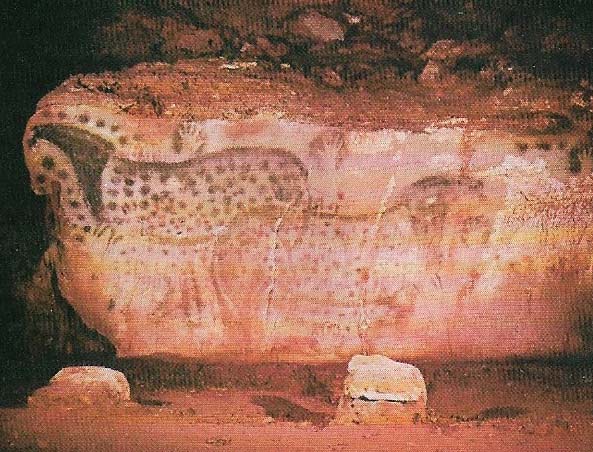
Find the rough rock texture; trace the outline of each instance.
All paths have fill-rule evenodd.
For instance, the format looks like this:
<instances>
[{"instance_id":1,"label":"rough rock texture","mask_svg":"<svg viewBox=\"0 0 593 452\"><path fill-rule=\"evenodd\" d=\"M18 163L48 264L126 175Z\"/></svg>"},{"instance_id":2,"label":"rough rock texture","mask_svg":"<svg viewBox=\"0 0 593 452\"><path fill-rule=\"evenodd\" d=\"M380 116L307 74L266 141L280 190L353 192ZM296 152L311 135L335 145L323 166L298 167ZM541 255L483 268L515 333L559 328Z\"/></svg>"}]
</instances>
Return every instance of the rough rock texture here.
<instances>
[{"instance_id":1,"label":"rough rock texture","mask_svg":"<svg viewBox=\"0 0 593 452\"><path fill-rule=\"evenodd\" d=\"M344 383L344 392L339 404L334 422L338 424L374 424L407 423L417 422L425 418L426 412L427 392L423 377L419 369L409 364L397 362L380 355L355 355L348 364L348 374Z\"/></svg>"},{"instance_id":2,"label":"rough rock texture","mask_svg":"<svg viewBox=\"0 0 593 452\"><path fill-rule=\"evenodd\" d=\"M218 60L139 65L125 72L74 77L41 100L24 136L25 155L35 193L48 196L53 213L52 232L55 241L46 256L55 270L60 292L89 326L110 339L120 356L165 354L212 359L319 361L343 360L357 353L381 353L408 359L415 357L502 357L512 355L538 355L589 349L592 345L590 326L591 261L593 181L589 175L586 152L577 145L584 136L583 124L535 132L528 126L568 103L571 93L546 91L548 101L519 86L482 97L453 89L439 94L419 91L416 84L373 91L327 91L289 70L272 77L256 65L235 65Z\"/></svg>"},{"instance_id":3,"label":"rough rock texture","mask_svg":"<svg viewBox=\"0 0 593 452\"><path fill-rule=\"evenodd\" d=\"M319 43L328 43L334 41L340 41L344 39L344 31L338 22L330 18L324 16L314 10L312 10L300 15L291 25L290 29L292 33L300 37Z\"/></svg>"},{"instance_id":4,"label":"rough rock texture","mask_svg":"<svg viewBox=\"0 0 593 452\"><path fill-rule=\"evenodd\" d=\"M92 366L64 367L50 380L49 385L36 390L28 399L28 405L32 407L42 407L52 405L59 405L65 407L93 405L112 405L130 401L130 388L126 377L120 372L109 368Z\"/></svg>"},{"instance_id":5,"label":"rough rock texture","mask_svg":"<svg viewBox=\"0 0 593 452\"><path fill-rule=\"evenodd\" d=\"M113 10L114 14L105 16L101 13L98 27L93 23L89 28L92 47L110 62L114 60L124 64L201 55L223 55L229 58L254 58L261 62L288 64L308 75L326 68L335 71L347 85L363 84L380 70L416 78L424 72L420 80L435 84L431 75L437 69L445 79L452 75L464 78L481 77L498 86L507 85L512 79L534 74L551 78L565 78L575 82L582 78L590 79L593 59L591 16L581 2L540 1L536 7L528 2L479 2L460 0L440 2L386 1L380 0L318 1L302 0L284 1L234 0L199 2L172 0L154 0L149 3L106 0L102 10ZM460 50L458 64L448 65L438 59L427 59L425 53L430 47L442 48L453 42L452 51ZM186 46L179 50L175 44L189 29L200 30L199 35L216 34L216 39L200 41L198 46ZM269 40L272 44L253 52L240 52L254 43L254 39ZM361 52L360 45L371 47Z\"/></svg>"},{"instance_id":6,"label":"rough rock texture","mask_svg":"<svg viewBox=\"0 0 593 452\"><path fill-rule=\"evenodd\" d=\"M475 60L482 59L486 60L488 55L492 52L490 46L477 42L456 42L453 40L439 40L432 45L424 55L424 57L428 62L417 79L422 83L428 85L447 82L447 80L455 77L455 69L459 61L464 58L468 60Z\"/></svg>"}]
</instances>

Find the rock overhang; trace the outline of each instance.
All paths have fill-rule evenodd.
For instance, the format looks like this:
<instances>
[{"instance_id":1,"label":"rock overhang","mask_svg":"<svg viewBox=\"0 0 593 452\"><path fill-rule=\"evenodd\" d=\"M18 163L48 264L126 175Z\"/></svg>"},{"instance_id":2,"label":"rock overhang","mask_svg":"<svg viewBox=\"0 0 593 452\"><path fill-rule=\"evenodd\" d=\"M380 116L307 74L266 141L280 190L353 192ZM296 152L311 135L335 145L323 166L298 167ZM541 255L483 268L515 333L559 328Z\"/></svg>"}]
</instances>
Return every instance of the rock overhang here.
<instances>
[{"instance_id":1,"label":"rock overhang","mask_svg":"<svg viewBox=\"0 0 593 452\"><path fill-rule=\"evenodd\" d=\"M26 131L24 145L34 190L49 195L58 225L60 289L86 322L113 341L121 355L166 353L215 359L230 352L248 359L337 360L369 347L417 356L435 356L446 350L455 355L487 356L558 351L562 346L548 334L559 328L580 342L564 309L553 305L556 256L570 256L576 266L587 264L589 180L569 172L567 152L553 153L536 145L526 151L515 144L526 135L472 119L422 116L413 108L396 110L387 96L325 92L302 80L270 80L229 73L216 62L182 62L175 65L141 65L123 73L75 77L42 100ZM472 340L471 336L490 324L491 336ZM528 314L533 298L540 304L538 314ZM584 312L586 305L570 307ZM508 346L499 341L510 337Z\"/></svg>"}]
</instances>

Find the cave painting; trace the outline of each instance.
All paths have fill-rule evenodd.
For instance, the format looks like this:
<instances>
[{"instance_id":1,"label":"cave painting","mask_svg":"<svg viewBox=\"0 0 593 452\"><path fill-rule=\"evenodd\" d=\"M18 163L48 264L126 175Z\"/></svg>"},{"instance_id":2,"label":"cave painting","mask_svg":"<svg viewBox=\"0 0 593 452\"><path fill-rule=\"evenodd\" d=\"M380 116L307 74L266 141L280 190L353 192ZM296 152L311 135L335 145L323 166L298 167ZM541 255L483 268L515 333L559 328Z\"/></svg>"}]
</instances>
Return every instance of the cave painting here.
<instances>
[{"instance_id":1,"label":"cave painting","mask_svg":"<svg viewBox=\"0 0 593 452\"><path fill-rule=\"evenodd\" d=\"M258 113L236 118L209 113L207 104L198 116L187 112L167 116L126 111L110 93L81 94L71 80L41 101L28 126L23 144L34 191L49 198L53 241L46 255L55 267L61 293L88 326L107 336L122 357L158 354L214 359L232 356L249 360L334 361L359 353L379 353L404 357L494 357L553 353L584 346L578 323L590 314L580 298L590 286L592 263L590 256L593 185L588 177L577 177L543 151L518 152L512 134L447 125L411 131L402 128L334 125L315 118L287 118ZM128 77L146 76L141 68Z\"/></svg>"}]
</instances>

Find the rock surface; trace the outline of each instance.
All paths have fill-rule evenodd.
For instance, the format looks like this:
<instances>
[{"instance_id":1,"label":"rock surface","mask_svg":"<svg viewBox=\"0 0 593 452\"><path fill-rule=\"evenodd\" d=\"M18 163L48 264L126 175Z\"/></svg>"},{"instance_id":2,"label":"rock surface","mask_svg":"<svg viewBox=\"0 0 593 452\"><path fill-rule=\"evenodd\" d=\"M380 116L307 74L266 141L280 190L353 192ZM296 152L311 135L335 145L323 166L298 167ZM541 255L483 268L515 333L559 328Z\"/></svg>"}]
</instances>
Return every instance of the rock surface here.
<instances>
[{"instance_id":1,"label":"rock surface","mask_svg":"<svg viewBox=\"0 0 593 452\"><path fill-rule=\"evenodd\" d=\"M449 83L457 78L455 69L458 62L463 58L470 61L480 59L484 59L493 51L488 45L477 42L457 42L453 40L440 40L436 42L425 52L424 57L428 61L426 65L419 76L419 81L424 84L429 85L443 83Z\"/></svg>"},{"instance_id":2,"label":"rock surface","mask_svg":"<svg viewBox=\"0 0 593 452\"><path fill-rule=\"evenodd\" d=\"M309 40L316 43L329 43L335 41L342 41L344 38L344 31L339 23L333 19L327 17L314 10L310 10L298 16L295 21L291 24L290 29L292 33L298 36Z\"/></svg>"},{"instance_id":3,"label":"rock surface","mask_svg":"<svg viewBox=\"0 0 593 452\"><path fill-rule=\"evenodd\" d=\"M348 364L348 374L344 383L344 393L340 401L336 415L335 423L342 424L373 424L406 423L418 422L425 417L427 396L425 383L421 372L413 365L397 362L380 355L355 355Z\"/></svg>"},{"instance_id":4,"label":"rock surface","mask_svg":"<svg viewBox=\"0 0 593 452\"><path fill-rule=\"evenodd\" d=\"M533 134L527 122L548 117L550 111L561 111L571 93L548 91L544 103L535 91L508 90L487 97L466 95L454 88L435 96L432 90L419 93L417 85L372 91L323 89L291 70L274 77L255 64L239 66L221 61L181 61L176 64L141 64L124 72L74 77L41 100L24 136L25 156L35 193L47 196L54 214L52 251L48 256L61 293L87 325L111 340L120 356L163 354L211 359L340 361L364 350L405 358L498 358L513 355L545 355L590 347L591 245L593 241L593 180L585 169L586 150L571 150L586 134L581 125Z\"/></svg>"},{"instance_id":5,"label":"rock surface","mask_svg":"<svg viewBox=\"0 0 593 452\"><path fill-rule=\"evenodd\" d=\"M40 407L56 405L65 407L80 406L114 405L130 401L130 388L127 380L123 373L109 368L93 366L64 367L50 380L49 385L36 390L28 399L28 405L32 407Z\"/></svg>"},{"instance_id":6,"label":"rock surface","mask_svg":"<svg viewBox=\"0 0 593 452\"><path fill-rule=\"evenodd\" d=\"M346 78L350 59L343 59L343 52L352 53L360 42L371 43L383 56L378 62L374 53L358 54L355 62L403 74L410 73L417 78L426 66L426 50L432 47L435 59L430 67L444 54L449 61L455 53L465 60L464 64L447 66L441 59L440 68L462 78L487 77L500 62L505 62L494 81L495 85L507 85L509 76L545 73L550 79L560 75L572 79L576 71L588 78L591 71L590 25L583 18L578 3L557 8L534 8L529 5L507 4L477 5L473 2L456 1L452 3L360 0L344 2L333 1L249 2L197 2L159 0L151 2L150 7L132 2L116 9L116 13L89 24L92 49L98 49L99 54L127 65L140 61L157 61L202 55L256 58L261 61L288 64L308 75L312 69L330 68ZM350 79L361 84L376 74L376 70L357 74ZM257 46L247 53L254 37L271 41L272 45ZM504 74L506 66L514 68L511 74ZM317 47L325 50L322 55L316 53ZM518 22L515 17L530 18ZM214 38L203 38L210 33ZM182 50L175 44L180 41Z\"/></svg>"}]
</instances>

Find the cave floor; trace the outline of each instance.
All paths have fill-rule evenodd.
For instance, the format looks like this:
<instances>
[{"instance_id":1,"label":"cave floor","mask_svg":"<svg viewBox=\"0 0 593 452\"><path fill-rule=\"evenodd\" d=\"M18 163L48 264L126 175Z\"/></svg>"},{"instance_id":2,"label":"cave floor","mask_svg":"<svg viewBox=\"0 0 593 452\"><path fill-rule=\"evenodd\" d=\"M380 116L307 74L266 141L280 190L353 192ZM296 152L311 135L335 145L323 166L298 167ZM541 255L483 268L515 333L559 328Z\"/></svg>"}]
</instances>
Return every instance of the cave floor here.
<instances>
[{"instance_id":1,"label":"cave floor","mask_svg":"<svg viewBox=\"0 0 593 452\"><path fill-rule=\"evenodd\" d=\"M179 388L154 388L132 381L132 404L115 408L13 407L0 409L0 450L99 451L292 450L318 450L525 451L593 451L593 383L591 365L561 366L554 363L524 362L515 364L477 363L468 364L420 365L427 383L429 396L429 416L425 422L409 425L369 426L357 425L347 426L331 425L331 419L336 407L343 375L335 374L330 379L331 369L307 368L307 372L279 370L288 375L286 383L262 384L236 384L205 389ZM275 366L257 372L275 372Z\"/></svg>"}]
</instances>

